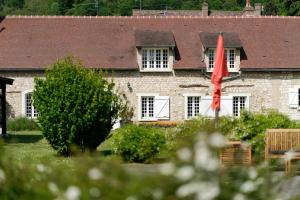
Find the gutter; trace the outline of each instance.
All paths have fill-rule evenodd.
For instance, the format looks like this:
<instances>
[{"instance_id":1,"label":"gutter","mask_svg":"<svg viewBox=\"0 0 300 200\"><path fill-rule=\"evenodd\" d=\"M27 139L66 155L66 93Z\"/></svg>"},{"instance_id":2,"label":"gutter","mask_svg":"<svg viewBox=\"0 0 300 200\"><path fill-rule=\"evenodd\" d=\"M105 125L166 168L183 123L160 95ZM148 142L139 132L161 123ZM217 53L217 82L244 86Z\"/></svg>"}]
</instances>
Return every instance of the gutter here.
<instances>
[{"instance_id":1,"label":"gutter","mask_svg":"<svg viewBox=\"0 0 300 200\"><path fill-rule=\"evenodd\" d=\"M249 72L294 72L292 71L296 72L300 72L300 67L296 67L294 68L240 68L240 71Z\"/></svg>"}]
</instances>

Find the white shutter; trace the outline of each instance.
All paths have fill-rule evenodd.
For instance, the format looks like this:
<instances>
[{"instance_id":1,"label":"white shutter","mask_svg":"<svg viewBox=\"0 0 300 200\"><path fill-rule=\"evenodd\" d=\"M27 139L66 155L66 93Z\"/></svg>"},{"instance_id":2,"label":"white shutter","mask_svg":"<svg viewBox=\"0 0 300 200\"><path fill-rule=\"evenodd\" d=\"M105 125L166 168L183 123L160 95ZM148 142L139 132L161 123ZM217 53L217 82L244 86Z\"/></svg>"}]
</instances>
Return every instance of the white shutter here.
<instances>
[{"instance_id":1,"label":"white shutter","mask_svg":"<svg viewBox=\"0 0 300 200\"><path fill-rule=\"evenodd\" d=\"M199 114L205 117L215 117L215 111L213 111L211 107L212 101L212 96L205 96L201 98L199 108ZM231 96L221 96L221 100L219 116L223 116L227 115L232 116L233 110L233 97Z\"/></svg>"},{"instance_id":2,"label":"white shutter","mask_svg":"<svg viewBox=\"0 0 300 200\"><path fill-rule=\"evenodd\" d=\"M169 96L155 96L154 103L154 117L157 119L163 119L165 120L170 118L169 113Z\"/></svg>"},{"instance_id":3,"label":"white shutter","mask_svg":"<svg viewBox=\"0 0 300 200\"><path fill-rule=\"evenodd\" d=\"M231 96L221 96L221 100L220 111L219 116L232 116L233 114L233 97Z\"/></svg>"},{"instance_id":4,"label":"white shutter","mask_svg":"<svg viewBox=\"0 0 300 200\"><path fill-rule=\"evenodd\" d=\"M204 96L200 99L199 108L199 112L201 116L208 117L215 117L215 113L212 111L211 106L212 100L212 96Z\"/></svg>"},{"instance_id":5,"label":"white shutter","mask_svg":"<svg viewBox=\"0 0 300 200\"><path fill-rule=\"evenodd\" d=\"M299 104L299 97L298 90L300 89L296 88L289 88L289 107L292 108L298 108Z\"/></svg>"}]
</instances>

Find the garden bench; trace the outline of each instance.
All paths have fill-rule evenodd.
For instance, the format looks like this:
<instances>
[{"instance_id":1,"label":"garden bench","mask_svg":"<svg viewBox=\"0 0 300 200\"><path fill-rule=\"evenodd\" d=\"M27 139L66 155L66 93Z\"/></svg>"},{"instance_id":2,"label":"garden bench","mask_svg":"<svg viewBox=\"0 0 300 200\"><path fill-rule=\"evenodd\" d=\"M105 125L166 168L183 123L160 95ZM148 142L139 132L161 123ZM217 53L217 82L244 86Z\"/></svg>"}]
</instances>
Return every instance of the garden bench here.
<instances>
[{"instance_id":1,"label":"garden bench","mask_svg":"<svg viewBox=\"0 0 300 200\"><path fill-rule=\"evenodd\" d=\"M265 159L268 160L272 158L286 158L286 152L291 151L300 152L300 129L267 129L265 136Z\"/></svg>"},{"instance_id":2,"label":"garden bench","mask_svg":"<svg viewBox=\"0 0 300 200\"><path fill-rule=\"evenodd\" d=\"M230 141L232 142L227 142L227 143L226 147L223 148L220 153L220 160L221 164L226 166L239 165L251 165L252 161L251 145L242 144L242 142L238 141Z\"/></svg>"}]
</instances>

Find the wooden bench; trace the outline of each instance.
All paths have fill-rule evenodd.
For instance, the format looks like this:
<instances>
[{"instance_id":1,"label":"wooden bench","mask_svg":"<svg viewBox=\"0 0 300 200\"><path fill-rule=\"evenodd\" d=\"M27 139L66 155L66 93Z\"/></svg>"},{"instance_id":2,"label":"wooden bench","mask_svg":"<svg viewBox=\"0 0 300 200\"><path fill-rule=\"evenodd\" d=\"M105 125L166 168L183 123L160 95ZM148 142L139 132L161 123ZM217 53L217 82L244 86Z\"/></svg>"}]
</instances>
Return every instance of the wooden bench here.
<instances>
[{"instance_id":1,"label":"wooden bench","mask_svg":"<svg viewBox=\"0 0 300 200\"><path fill-rule=\"evenodd\" d=\"M300 152L300 129L267 129L265 136L265 159L268 160L274 158L283 158L283 160L286 156L285 153L289 151L293 151Z\"/></svg>"},{"instance_id":2,"label":"wooden bench","mask_svg":"<svg viewBox=\"0 0 300 200\"><path fill-rule=\"evenodd\" d=\"M243 144L239 141L232 141L227 143L226 147L223 148L220 153L220 161L223 166L243 165L247 165L247 166L251 165L252 161L251 145L247 145Z\"/></svg>"}]
</instances>

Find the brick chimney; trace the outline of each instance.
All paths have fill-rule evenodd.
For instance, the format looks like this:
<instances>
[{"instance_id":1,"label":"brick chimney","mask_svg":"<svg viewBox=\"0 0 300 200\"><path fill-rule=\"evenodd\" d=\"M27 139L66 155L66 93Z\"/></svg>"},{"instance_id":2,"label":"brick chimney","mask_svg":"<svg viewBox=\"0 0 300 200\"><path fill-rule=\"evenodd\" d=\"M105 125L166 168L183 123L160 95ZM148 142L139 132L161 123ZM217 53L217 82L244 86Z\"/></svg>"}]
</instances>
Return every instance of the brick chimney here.
<instances>
[{"instance_id":1,"label":"brick chimney","mask_svg":"<svg viewBox=\"0 0 300 200\"><path fill-rule=\"evenodd\" d=\"M207 1L204 1L202 5L202 16L208 16L208 5Z\"/></svg>"},{"instance_id":2,"label":"brick chimney","mask_svg":"<svg viewBox=\"0 0 300 200\"><path fill-rule=\"evenodd\" d=\"M246 0L246 4L244 9L243 10L243 15L246 16L254 16L254 11L255 11L253 7L251 5L250 0Z\"/></svg>"},{"instance_id":3,"label":"brick chimney","mask_svg":"<svg viewBox=\"0 0 300 200\"><path fill-rule=\"evenodd\" d=\"M254 6L254 16L261 16L262 10L262 8L261 3L255 3Z\"/></svg>"}]
</instances>

